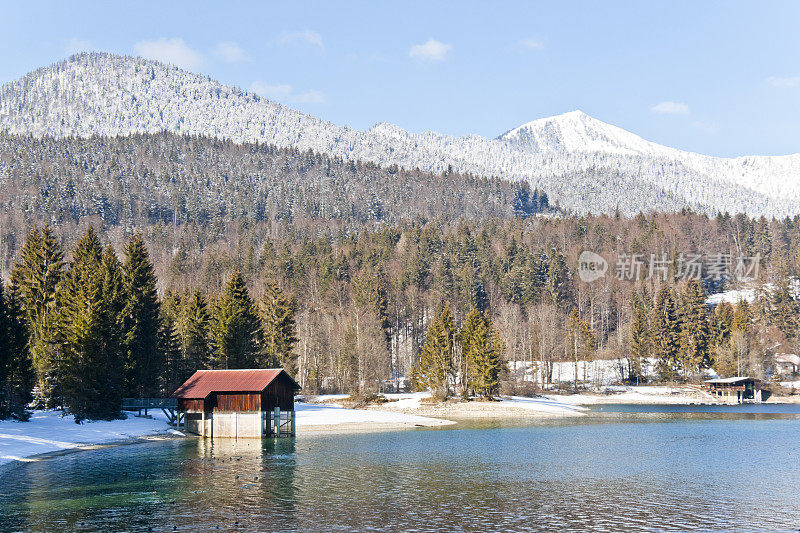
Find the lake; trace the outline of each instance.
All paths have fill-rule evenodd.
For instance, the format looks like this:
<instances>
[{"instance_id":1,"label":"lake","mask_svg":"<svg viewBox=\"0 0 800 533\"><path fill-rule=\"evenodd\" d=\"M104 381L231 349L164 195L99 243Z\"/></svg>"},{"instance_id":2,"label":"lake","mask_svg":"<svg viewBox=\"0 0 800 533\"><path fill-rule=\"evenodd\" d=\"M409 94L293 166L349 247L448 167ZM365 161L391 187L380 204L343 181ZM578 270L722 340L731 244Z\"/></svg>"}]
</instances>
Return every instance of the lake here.
<instances>
[{"instance_id":1,"label":"lake","mask_svg":"<svg viewBox=\"0 0 800 533\"><path fill-rule=\"evenodd\" d=\"M487 421L433 429L340 435L327 434L277 440L172 440L86 451L0 469L0 530L157 531L228 530L255 531L407 531L648 530L797 530L800 526L800 406L762 405L728 406L603 406L595 406L587 418L511 424Z\"/></svg>"}]
</instances>

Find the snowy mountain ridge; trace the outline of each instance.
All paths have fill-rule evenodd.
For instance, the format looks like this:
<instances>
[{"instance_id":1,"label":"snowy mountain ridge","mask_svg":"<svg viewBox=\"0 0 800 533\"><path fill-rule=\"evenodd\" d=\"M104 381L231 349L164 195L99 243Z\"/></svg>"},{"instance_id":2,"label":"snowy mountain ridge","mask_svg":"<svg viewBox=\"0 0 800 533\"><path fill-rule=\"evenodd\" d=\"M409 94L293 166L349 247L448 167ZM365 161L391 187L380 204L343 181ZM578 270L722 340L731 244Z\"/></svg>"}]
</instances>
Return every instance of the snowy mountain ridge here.
<instances>
[{"instance_id":1,"label":"snowy mountain ridge","mask_svg":"<svg viewBox=\"0 0 800 533\"><path fill-rule=\"evenodd\" d=\"M717 210L772 216L792 215L800 212L800 154L776 157L754 156L727 159L686 152L653 143L577 111L529 122L491 140L475 135L456 137L430 132L412 134L393 124L379 123L365 131L339 126L297 111L235 87L155 61L102 53L84 53L47 67L40 68L0 88L0 128L11 133L61 137L103 135L111 136L167 131L229 139L236 142L259 142L320 152L344 158L439 172L451 166L458 171L525 181L545 191L563 207L579 212L610 212L617 208L628 214L656 209L669 211L689 207L714 214Z\"/></svg>"}]
</instances>

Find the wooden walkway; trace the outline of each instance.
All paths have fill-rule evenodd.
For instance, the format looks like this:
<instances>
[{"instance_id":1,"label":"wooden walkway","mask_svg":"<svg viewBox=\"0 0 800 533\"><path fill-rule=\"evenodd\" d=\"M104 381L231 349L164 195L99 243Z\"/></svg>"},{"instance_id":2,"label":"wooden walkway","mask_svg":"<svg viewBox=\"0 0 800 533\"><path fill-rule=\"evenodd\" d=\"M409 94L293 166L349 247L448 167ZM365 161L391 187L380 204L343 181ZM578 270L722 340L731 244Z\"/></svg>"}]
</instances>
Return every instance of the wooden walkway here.
<instances>
[{"instance_id":1,"label":"wooden walkway","mask_svg":"<svg viewBox=\"0 0 800 533\"><path fill-rule=\"evenodd\" d=\"M179 428L183 419L183 414L177 410L177 400L173 398L123 398L122 411L136 411L138 416L148 416L148 409L160 409L168 419L168 423Z\"/></svg>"}]
</instances>

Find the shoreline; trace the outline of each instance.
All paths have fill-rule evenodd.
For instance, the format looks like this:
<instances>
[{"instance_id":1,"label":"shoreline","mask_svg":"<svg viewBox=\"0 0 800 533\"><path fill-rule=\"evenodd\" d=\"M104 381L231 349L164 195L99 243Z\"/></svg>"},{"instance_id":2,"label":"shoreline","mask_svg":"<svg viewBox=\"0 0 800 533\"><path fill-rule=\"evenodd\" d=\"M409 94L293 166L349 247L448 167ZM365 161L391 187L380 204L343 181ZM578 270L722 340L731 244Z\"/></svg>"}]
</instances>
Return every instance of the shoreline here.
<instances>
[{"instance_id":1,"label":"shoreline","mask_svg":"<svg viewBox=\"0 0 800 533\"><path fill-rule=\"evenodd\" d=\"M72 447L49 451L12 459L6 462L0 464L0 476L4 471L30 463L44 461L55 458L81 452L108 448L112 448L151 442L192 438L192 435L165 432L122 439L114 441L82 444Z\"/></svg>"},{"instance_id":2,"label":"shoreline","mask_svg":"<svg viewBox=\"0 0 800 533\"><path fill-rule=\"evenodd\" d=\"M317 397L308 402L297 402L297 437L324 435L443 428L465 422L480 420L548 420L583 417L593 413L588 406L615 404L644 405L752 405L722 402L694 393L688 394L679 387L641 386L596 393L584 392L573 394L544 394L534 397L503 397L496 401L474 400L466 401L454 400L438 403L428 403L428 393L386 394L390 402L350 409L339 405L347 398L343 395ZM54 412L34 412L30 422L2 422L0 426L0 473L13 466L45 460L78 452L164 440L195 438L156 419L140 419L130 416L128 420L91 422L79 426ZM761 404L770 405L800 405L800 396L773 396ZM150 426L139 427L144 423Z\"/></svg>"}]
</instances>

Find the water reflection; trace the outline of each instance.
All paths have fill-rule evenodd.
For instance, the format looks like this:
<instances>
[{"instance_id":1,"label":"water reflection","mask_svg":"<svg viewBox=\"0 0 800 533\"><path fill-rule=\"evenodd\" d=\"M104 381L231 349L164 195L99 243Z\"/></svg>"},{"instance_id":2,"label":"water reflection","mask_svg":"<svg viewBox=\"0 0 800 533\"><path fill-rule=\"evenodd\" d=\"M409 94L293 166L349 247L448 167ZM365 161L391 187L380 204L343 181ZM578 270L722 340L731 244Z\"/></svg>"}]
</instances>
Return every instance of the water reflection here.
<instances>
[{"instance_id":1,"label":"water reflection","mask_svg":"<svg viewBox=\"0 0 800 533\"><path fill-rule=\"evenodd\" d=\"M453 429L304 437L296 439L171 441L85 452L0 470L0 530L122 530L363 531L409 531L640 530L734 529L783 530L800 526L800 478L793 461L800 451L796 413L643 413L603 411L579 420L545 421L532 425L479 421Z\"/></svg>"}]
</instances>

